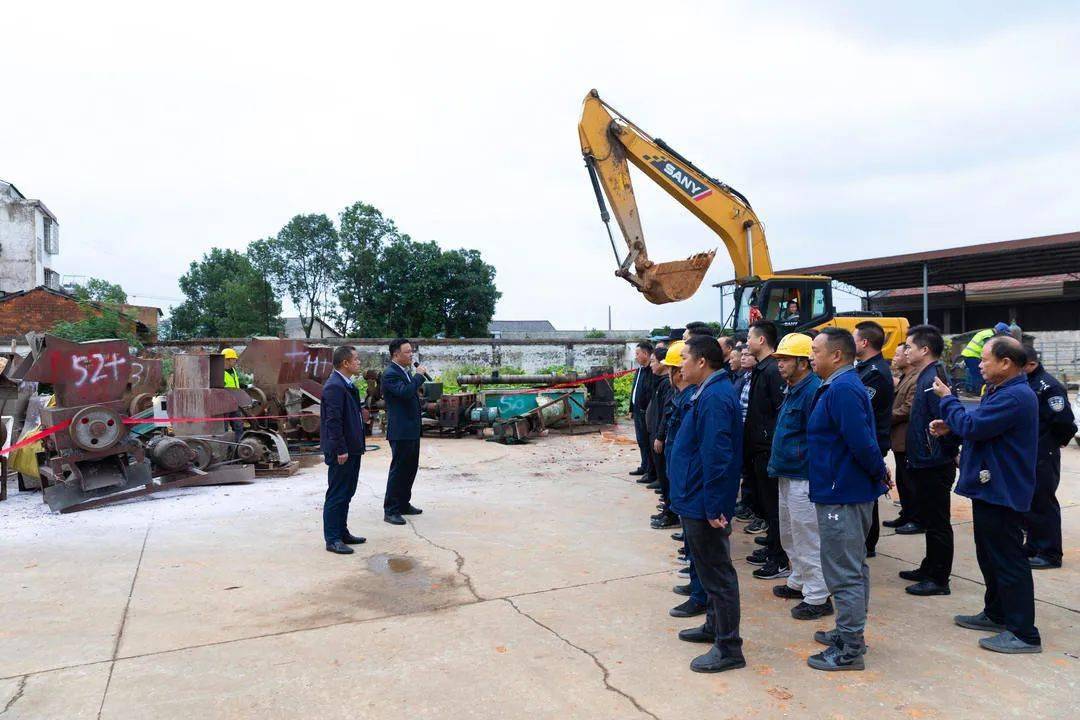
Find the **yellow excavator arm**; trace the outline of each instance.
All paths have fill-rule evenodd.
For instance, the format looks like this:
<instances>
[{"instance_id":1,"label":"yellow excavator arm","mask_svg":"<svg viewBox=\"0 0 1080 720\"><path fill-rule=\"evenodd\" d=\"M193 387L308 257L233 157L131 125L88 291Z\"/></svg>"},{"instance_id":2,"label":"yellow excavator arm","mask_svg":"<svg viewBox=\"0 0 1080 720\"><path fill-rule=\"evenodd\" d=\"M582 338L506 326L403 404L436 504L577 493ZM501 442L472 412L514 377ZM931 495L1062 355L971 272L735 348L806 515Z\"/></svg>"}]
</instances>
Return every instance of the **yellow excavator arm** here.
<instances>
[{"instance_id":1,"label":"yellow excavator arm","mask_svg":"<svg viewBox=\"0 0 1080 720\"><path fill-rule=\"evenodd\" d=\"M684 260L658 263L649 260L628 166L628 161L661 187L720 237L734 265L735 278L739 283L772 276L772 265L762 225L745 197L727 185L707 175L661 140L654 139L601 99L594 89L585 98L578 128L581 147L605 224L610 220L603 198L609 202L630 252L621 260L608 224L608 231L618 266L616 274L631 282L651 303L660 304L686 299L696 292L715 255L715 250L694 255Z\"/></svg>"}]
</instances>

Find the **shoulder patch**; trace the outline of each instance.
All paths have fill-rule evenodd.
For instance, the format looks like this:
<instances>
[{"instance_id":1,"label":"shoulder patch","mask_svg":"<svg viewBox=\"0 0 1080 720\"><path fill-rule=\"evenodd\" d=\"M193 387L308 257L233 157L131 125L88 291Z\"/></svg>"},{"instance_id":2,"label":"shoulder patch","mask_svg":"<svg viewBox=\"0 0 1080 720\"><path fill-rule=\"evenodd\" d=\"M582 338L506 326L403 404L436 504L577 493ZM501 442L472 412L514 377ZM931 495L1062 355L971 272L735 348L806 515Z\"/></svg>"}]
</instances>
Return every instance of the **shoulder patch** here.
<instances>
[{"instance_id":1,"label":"shoulder patch","mask_svg":"<svg viewBox=\"0 0 1080 720\"><path fill-rule=\"evenodd\" d=\"M872 399L875 397L876 393L876 388L872 387L873 386L869 386L866 388L869 398Z\"/></svg>"},{"instance_id":2,"label":"shoulder patch","mask_svg":"<svg viewBox=\"0 0 1080 720\"><path fill-rule=\"evenodd\" d=\"M1048 398L1047 403L1051 410L1055 412L1060 412L1064 410L1065 406L1065 398L1061 396L1055 396Z\"/></svg>"}]
</instances>

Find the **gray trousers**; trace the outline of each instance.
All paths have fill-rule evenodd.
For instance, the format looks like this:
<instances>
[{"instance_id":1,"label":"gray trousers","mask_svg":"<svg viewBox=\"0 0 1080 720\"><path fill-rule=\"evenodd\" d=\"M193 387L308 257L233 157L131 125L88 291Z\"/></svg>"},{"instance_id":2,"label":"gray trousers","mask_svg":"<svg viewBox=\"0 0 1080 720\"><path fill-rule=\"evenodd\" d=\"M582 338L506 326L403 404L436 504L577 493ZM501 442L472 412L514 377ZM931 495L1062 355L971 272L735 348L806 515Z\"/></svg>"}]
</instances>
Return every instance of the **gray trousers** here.
<instances>
[{"instance_id":1,"label":"gray trousers","mask_svg":"<svg viewBox=\"0 0 1080 720\"><path fill-rule=\"evenodd\" d=\"M866 562L866 537L872 522L874 502L840 505L816 505L820 538L821 562L825 583L833 597L836 609L836 627L845 655L860 655L866 650L863 637L870 594L870 581L869 568Z\"/></svg>"}]
</instances>

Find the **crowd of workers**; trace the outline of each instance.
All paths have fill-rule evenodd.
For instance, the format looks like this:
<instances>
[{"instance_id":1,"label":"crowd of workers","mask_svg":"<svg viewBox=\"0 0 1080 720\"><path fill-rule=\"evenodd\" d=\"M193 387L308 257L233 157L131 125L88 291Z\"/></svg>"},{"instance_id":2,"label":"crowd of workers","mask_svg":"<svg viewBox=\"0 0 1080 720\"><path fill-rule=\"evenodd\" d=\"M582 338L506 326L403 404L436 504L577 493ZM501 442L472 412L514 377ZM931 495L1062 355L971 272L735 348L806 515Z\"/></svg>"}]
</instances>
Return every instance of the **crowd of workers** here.
<instances>
[{"instance_id":1,"label":"crowd of workers","mask_svg":"<svg viewBox=\"0 0 1080 720\"><path fill-rule=\"evenodd\" d=\"M895 486L899 494L900 516L883 524L901 534L924 534L925 556L917 568L900 572L911 595L949 595L954 550L950 508L952 491L972 500L976 554L986 587L984 607L977 614L954 616L956 625L992 634L978 641L987 650L1008 653L1041 652L1041 639L1036 625L1031 569L1062 566L1061 516L1055 494L1060 475L1060 450L1077 432L1064 387L1041 367L1035 349L1010 336L1008 325L977 337L980 404L968 408L951 391L942 359L946 342L937 327L913 326L889 363L881 354L887 338L880 324L861 321L853 332L833 327L779 337L776 324L758 320L744 337L716 336L705 323L690 323L679 340L638 344L631 403L641 462L631 474L661 496L651 528L674 528L686 582L673 590L687 599L669 612L674 618L705 616L704 624L679 632L683 641L712 644L708 652L690 662L696 672L718 672L745 666L739 627L739 586L729 539L738 520L760 547L745 559L758 580L785 580L772 589L777 598L798 601L789 611L795 620L816 620L835 615L835 629L813 633L825 650L808 658L810 667L827 671L863 669L870 574L867 558L874 556L879 533L878 498ZM896 477L885 460L892 451Z\"/></svg>"}]
</instances>

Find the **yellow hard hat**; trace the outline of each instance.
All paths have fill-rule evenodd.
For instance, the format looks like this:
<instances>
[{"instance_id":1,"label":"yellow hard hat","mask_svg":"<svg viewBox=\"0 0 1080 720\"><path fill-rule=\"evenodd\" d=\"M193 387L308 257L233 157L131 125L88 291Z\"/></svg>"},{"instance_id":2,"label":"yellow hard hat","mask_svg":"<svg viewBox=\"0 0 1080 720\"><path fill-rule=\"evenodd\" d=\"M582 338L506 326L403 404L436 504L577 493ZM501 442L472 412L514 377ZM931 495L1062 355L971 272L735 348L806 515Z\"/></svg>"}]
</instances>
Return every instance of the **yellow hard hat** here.
<instances>
[{"instance_id":1,"label":"yellow hard hat","mask_svg":"<svg viewBox=\"0 0 1080 720\"><path fill-rule=\"evenodd\" d=\"M681 367L683 364L683 360L681 355L681 351L685 345L685 342L680 340L673 343L668 349L665 357L662 362L664 365L676 367Z\"/></svg>"},{"instance_id":2,"label":"yellow hard hat","mask_svg":"<svg viewBox=\"0 0 1080 720\"><path fill-rule=\"evenodd\" d=\"M229 359L238 359L238 355L236 351L232 348L227 348L220 353L224 358Z\"/></svg>"},{"instance_id":3,"label":"yellow hard hat","mask_svg":"<svg viewBox=\"0 0 1080 720\"><path fill-rule=\"evenodd\" d=\"M807 335L799 333L791 333L782 338L776 350L773 354L779 356L810 358L811 350L812 339Z\"/></svg>"}]
</instances>

